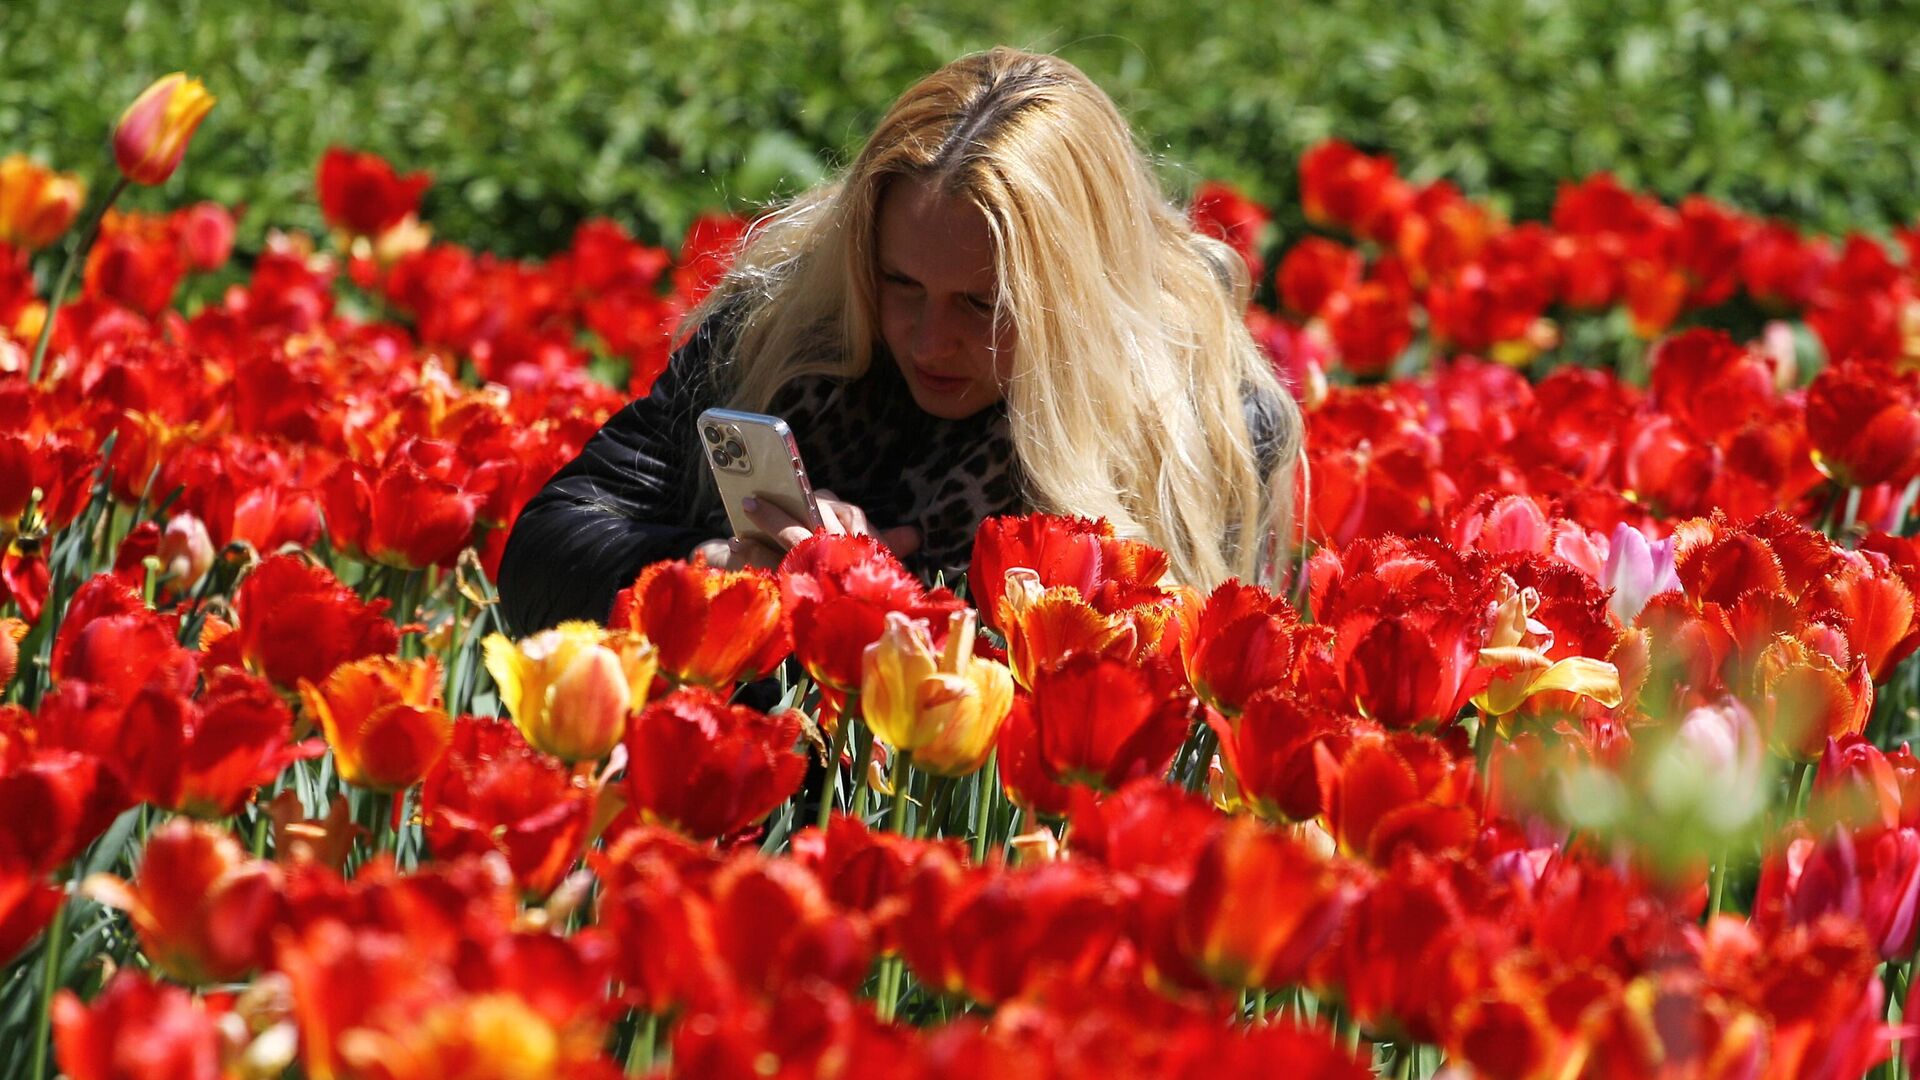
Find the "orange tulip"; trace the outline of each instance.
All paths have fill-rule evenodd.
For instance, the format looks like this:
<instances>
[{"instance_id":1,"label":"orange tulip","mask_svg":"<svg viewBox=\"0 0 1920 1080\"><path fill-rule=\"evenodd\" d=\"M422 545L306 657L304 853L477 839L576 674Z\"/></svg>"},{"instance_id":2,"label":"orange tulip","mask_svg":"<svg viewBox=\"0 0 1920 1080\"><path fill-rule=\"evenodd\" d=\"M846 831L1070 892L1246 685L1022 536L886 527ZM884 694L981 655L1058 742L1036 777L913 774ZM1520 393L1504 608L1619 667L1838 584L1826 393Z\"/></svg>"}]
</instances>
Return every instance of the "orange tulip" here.
<instances>
[{"instance_id":1,"label":"orange tulip","mask_svg":"<svg viewBox=\"0 0 1920 1080\"><path fill-rule=\"evenodd\" d=\"M216 102L201 82L178 72L161 77L139 96L122 115L113 135L114 156L122 173L133 182L151 186L165 182L176 169L194 132Z\"/></svg>"},{"instance_id":2,"label":"orange tulip","mask_svg":"<svg viewBox=\"0 0 1920 1080\"><path fill-rule=\"evenodd\" d=\"M52 243L71 226L84 201L85 189L83 182L73 174L54 172L23 155L15 154L0 160L0 242L29 251L40 249Z\"/></svg>"},{"instance_id":3,"label":"orange tulip","mask_svg":"<svg viewBox=\"0 0 1920 1080\"><path fill-rule=\"evenodd\" d=\"M279 871L271 864L250 859L232 835L218 826L176 818L165 823L150 836L132 883L104 873L87 878L81 892L100 903L128 912L144 953L163 973L188 984L239 980L262 963L269 952L270 933L280 916Z\"/></svg>"},{"instance_id":4,"label":"orange tulip","mask_svg":"<svg viewBox=\"0 0 1920 1080\"><path fill-rule=\"evenodd\" d=\"M660 672L677 683L723 688L774 669L792 648L782 609L778 581L772 574L755 569L724 571L698 563L669 561L652 564L641 571L631 587L618 594L608 626L641 632L659 648Z\"/></svg>"},{"instance_id":5,"label":"orange tulip","mask_svg":"<svg viewBox=\"0 0 1920 1080\"><path fill-rule=\"evenodd\" d=\"M347 782L376 791L397 792L419 781L443 755L451 740L453 722L439 704L439 665L433 657L410 661L379 655L341 665L319 686L302 679L298 688L306 711L317 718L334 753L340 776Z\"/></svg>"}]
</instances>

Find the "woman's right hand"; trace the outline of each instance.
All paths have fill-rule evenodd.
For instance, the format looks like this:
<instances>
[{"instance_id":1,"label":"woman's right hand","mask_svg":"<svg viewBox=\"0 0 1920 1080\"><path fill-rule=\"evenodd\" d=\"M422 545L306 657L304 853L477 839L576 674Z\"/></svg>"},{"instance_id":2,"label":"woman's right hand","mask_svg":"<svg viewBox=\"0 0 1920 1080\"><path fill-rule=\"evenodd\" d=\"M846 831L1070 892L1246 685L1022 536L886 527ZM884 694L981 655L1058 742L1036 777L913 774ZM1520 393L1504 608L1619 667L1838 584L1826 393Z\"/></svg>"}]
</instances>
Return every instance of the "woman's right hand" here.
<instances>
[{"instance_id":1,"label":"woman's right hand","mask_svg":"<svg viewBox=\"0 0 1920 1080\"><path fill-rule=\"evenodd\" d=\"M692 553L696 558L702 558L712 567L730 571L754 567L771 570L777 568L784 554L759 541L734 537L706 541L698 545Z\"/></svg>"}]
</instances>

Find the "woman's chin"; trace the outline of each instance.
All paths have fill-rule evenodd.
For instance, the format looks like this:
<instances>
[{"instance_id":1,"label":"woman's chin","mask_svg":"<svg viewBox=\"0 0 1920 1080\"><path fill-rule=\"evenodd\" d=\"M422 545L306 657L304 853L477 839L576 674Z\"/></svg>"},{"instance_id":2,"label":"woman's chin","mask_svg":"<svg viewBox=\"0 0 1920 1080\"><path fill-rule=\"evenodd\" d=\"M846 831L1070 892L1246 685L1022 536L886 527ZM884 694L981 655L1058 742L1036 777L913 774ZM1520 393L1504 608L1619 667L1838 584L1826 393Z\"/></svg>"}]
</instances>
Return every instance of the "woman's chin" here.
<instances>
[{"instance_id":1,"label":"woman's chin","mask_svg":"<svg viewBox=\"0 0 1920 1080\"><path fill-rule=\"evenodd\" d=\"M957 392L932 389L910 379L910 390L915 403L922 411L939 418L950 420L962 420L974 415L991 405L992 401L977 391L977 387L971 384L961 387Z\"/></svg>"}]
</instances>

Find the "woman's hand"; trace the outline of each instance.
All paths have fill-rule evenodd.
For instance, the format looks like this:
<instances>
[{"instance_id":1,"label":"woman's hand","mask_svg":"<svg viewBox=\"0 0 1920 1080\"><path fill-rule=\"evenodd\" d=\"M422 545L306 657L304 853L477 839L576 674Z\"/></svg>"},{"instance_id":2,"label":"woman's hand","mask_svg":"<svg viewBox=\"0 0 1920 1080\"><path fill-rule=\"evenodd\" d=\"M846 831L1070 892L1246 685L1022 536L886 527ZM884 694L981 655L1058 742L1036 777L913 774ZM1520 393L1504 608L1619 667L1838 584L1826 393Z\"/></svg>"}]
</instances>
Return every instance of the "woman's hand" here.
<instances>
[{"instance_id":1,"label":"woman's hand","mask_svg":"<svg viewBox=\"0 0 1920 1080\"><path fill-rule=\"evenodd\" d=\"M770 569L777 566L785 552L812 534L812 529L776 506L750 498L742 504L748 516L779 544L778 549L759 540L739 538L705 541L694 550L696 555L704 556L709 564L726 570L754 566ZM826 488L815 490L815 501L821 515L823 529L830 534L871 535L890 548L896 555L907 556L918 550L921 539L919 529L909 525L875 530L860 507L840 499Z\"/></svg>"}]
</instances>

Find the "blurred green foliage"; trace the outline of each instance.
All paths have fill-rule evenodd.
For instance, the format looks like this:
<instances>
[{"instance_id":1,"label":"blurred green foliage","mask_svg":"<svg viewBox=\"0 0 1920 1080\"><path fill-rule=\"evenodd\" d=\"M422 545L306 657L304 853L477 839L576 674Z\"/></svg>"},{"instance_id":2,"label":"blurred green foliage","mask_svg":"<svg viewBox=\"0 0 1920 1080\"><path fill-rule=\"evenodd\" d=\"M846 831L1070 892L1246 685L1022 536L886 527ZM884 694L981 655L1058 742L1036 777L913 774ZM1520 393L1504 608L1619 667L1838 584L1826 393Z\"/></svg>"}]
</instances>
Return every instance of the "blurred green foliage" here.
<instances>
[{"instance_id":1,"label":"blurred green foliage","mask_svg":"<svg viewBox=\"0 0 1920 1080\"><path fill-rule=\"evenodd\" d=\"M1206 176L1229 179L1278 209L1283 230L1298 226L1296 160L1303 148L1332 135L1395 154L1414 179L1445 176L1520 217L1544 216L1559 181L1602 169L1671 198L1696 191L1832 232L1905 223L1920 205L1920 6L1898 0L1485 0L1188 3L1184 0L1005 0L992 4L932 0L913 6L833 0L312 0L281 5L238 0L3 0L0 4L0 151L25 150L64 168L104 168L96 142L149 79L179 68L203 78L220 100L164 201L205 197L247 204L243 243L270 225L318 227L312 169L329 143L372 150L437 177L424 212L442 237L512 254L554 251L585 214L611 213L649 240L678 236L695 212L721 204L744 210L815 181L848 158L889 102L919 75L964 52L1000 42L1054 51L1085 68L1129 114L1178 195Z\"/></svg>"}]
</instances>

